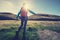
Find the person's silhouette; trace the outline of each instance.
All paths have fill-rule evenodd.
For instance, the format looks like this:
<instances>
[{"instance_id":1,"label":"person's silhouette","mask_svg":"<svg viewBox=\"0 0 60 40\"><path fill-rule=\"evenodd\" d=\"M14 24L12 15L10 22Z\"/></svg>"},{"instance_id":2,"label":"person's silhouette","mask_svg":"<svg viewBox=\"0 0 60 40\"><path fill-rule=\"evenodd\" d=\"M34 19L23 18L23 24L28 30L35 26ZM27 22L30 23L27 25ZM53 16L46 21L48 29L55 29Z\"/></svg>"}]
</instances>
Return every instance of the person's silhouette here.
<instances>
[{"instance_id":1,"label":"person's silhouette","mask_svg":"<svg viewBox=\"0 0 60 40\"><path fill-rule=\"evenodd\" d=\"M20 11L19 12L16 17L17 20L20 14L21 15L20 20L21 18L21 25L18 29L18 31L16 31L15 40L17 39L18 40L19 33L23 26L24 32L23 30L23 35L22 40L26 40L25 33L26 35L26 26L28 18L28 14L27 16L28 11L33 14L36 14L34 12L30 10L25 7L25 5L27 4L23 3L23 6L22 6Z\"/></svg>"}]
</instances>

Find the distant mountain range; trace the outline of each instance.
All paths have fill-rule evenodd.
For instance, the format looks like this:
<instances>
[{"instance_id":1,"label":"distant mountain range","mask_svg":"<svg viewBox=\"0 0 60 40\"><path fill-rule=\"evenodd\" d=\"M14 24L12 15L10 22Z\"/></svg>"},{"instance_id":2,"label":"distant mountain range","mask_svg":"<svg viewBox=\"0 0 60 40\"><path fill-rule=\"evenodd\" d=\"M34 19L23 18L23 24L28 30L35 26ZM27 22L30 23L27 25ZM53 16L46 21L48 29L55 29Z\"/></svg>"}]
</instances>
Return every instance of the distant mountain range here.
<instances>
[{"instance_id":1,"label":"distant mountain range","mask_svg":"<svg viewBox=\"0 0 60 40\"><path fill-rule=\"evenodd\" d=\"M0 12L0 20L15 20L16 18L15 17L17 16L11 13L4 12Z\"/></svg>"},{"instance_id":2,"label":"distant mountain range","mask_svg":"<svg viewBox=\"0 0 60 40\"><path fill-rule=\"evenodd\" d=\"M60 21L60 16L47 14L35 14L37 15L33 15L29 17L29 20L34 20L45 21Z\"/></svg>"},{"instance_id":3,"label":"distant mountain range","mask_svg":"<svg viewBox=\"0 0 60 40\"><path fill-rule=\"evenodd\" d=\"M35 14L37 15L32 15L28 17L29 20L33 20L44 21L60 21L60 16L47 14ZM11 13L3 12L1 13L0 11L0 20L16 20L16 15Z\"/></svg>"}]
</instances>

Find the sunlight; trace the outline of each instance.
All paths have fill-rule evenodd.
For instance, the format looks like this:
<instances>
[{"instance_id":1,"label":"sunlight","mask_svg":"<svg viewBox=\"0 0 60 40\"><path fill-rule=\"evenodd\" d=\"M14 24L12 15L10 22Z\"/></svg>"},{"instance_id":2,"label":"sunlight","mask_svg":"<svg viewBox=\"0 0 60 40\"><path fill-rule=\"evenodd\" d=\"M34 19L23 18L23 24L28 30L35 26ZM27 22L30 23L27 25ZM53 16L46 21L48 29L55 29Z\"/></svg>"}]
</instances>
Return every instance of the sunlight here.
<instances>
[{"instance_id":1,"label":"sunlight","mask_svg":"<svg viewBox=\"0 0 60 40\"><path fill-rule=\"evenodd\" d=\"M25 3L25 6L23 6L27 9L31 9L32 7L32 5L31 7L29 3Z\"/></svg>"},{"instance_id":2,"label":"sunlight","mask_svg":"<svg viewBox=\"0 0 60 40\"><path fill-rule=\"evenodd\" d=\"M25 8L30 9L32 9L33 5L32 7L31 0L30 1L26 0L22 0L22 4L25 3Z\"/></svg>"}]
</instances>

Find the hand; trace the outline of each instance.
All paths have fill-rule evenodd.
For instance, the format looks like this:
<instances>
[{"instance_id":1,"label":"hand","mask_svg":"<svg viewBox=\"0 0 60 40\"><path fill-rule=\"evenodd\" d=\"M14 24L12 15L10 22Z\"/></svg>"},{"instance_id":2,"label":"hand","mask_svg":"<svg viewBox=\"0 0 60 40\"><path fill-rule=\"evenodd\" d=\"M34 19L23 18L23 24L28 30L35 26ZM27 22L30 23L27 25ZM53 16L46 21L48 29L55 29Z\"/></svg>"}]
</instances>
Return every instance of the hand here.
<instances>
[{"instance_id":1,"label":"hand","mask_svg":"<svg viewBox=\"0 0 60 40\"><path fill-rule=\"evenodd\" d=\"M32 15L37 15L35 13Z\"/></svg>"},{"instance_id":2,"label":"hand","mask_svg":"<svg viewBox=\"0 0 60 40\"><path fill-rule=\"evenodd\" d=\"M16 18L16 21L18 21L18 18Z\"/></svg>"}]
</instances>

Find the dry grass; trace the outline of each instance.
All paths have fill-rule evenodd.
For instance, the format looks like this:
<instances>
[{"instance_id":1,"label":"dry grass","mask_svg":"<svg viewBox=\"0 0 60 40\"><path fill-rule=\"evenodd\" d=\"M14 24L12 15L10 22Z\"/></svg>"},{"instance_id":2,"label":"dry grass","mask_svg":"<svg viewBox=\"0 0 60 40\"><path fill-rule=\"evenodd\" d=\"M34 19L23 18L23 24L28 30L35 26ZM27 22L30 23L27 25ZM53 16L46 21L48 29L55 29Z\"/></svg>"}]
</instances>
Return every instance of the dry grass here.
<instances>
[{"instance_id":1,"label":"dry grass","mask_svg":"<svg viewBox=\"0 0 60 40\"><path fill-rule=\"evenodd\" d=\"M27 23L27 27L31 27L30 29L33 30L33 31L30 32L30 31L27 31L27 38L29 38L31 40L32 39L32 40L38 40L39 38L43 40L49 40L52 39L53 40L53 38L55 38L55 35L54 36L51 35L56 33L55 32L53 33L53 31L60 32L60 21L28 21L28 23ZM9 28L9 27L11 28L11 27L18 27L20 23L20 21L16 21L16 20L5 20L3 21L3 20L0 20L0 30L2 28L4 29L2 31L4 31L5 30L5 28ZM0 40L3 39L4 35L6 36L6 38L4 38L4 40L6 40L6 38L8 38L8 40L9 40L10 37L7 37L11 35L11 39L12 39L12 35L14 35L15 31L13 31L14 29L13 30L12 29L10 30L10 29L6 30L7 31L6 34L4 34L5 32L3 32L3 34L1 33L2 36L0 36L0 37L2 37L2 38L0 38ZM56 39L54 39L54 40L57 40L58 37L57 36L58 34L56 34L56 37L57 37ZM35 35L33 38L32 34ZM50 32L49 30L52 30L52 32ZM48 29L46 32L45 29ZM38 34L39 36L35 37ZM41 29L44 29L44 30L41 30ZM42 25L41 27L40 25ZM33 27L35 27L34 29ZM35 31L37 29L37 31ZM51 38L51 36L53 37ZM34 33L37 33L37 34ZM60 34L59 37L60 37ZM29 30L27 29L27 30ZM22 32L21 33L22 34ZM59 27L58 27L59 26ZM39 27L39 28L38 28ZM9 30L9 31L8 31ZM11 30L12 30L12 31ZM11 32L10 31L11 31ZM4 35L3 35L4 34ZM21 35L20 35L21 36ZM35 38L36 38L36 39ZM60 39L59 40L60 40Z\"/></svg>"},{"instance_id":2,"label":"dry grass","mask_svg":"<svg viewBox=\"0 0 60 40\"><path fill-rule=\"evenodd\" d=\"M28 27L35 27L35 25L39 25L48 26L55 26L60 27L60 21L28 21L27 24ZM12 20L0 20L0 28L6 28L15 27L19 27L20 25L20 21Z\"/></svg>"},{"instance_id":3,"label":"dry grass","mask_svg":"<svg viewBox=\"0 0 60 40\"><path fill-rule=\"evenodd\" d=\"M60 21L28 21L27 25L31 25L36 24L41 25L39 24L46 26L60 26ZM15 24L15 25L18 24L19 26L20 22L21 21L11 20L0 20L0 25L4 25Z\"/></svg>"}]
</instances>

